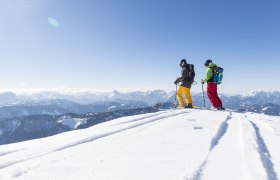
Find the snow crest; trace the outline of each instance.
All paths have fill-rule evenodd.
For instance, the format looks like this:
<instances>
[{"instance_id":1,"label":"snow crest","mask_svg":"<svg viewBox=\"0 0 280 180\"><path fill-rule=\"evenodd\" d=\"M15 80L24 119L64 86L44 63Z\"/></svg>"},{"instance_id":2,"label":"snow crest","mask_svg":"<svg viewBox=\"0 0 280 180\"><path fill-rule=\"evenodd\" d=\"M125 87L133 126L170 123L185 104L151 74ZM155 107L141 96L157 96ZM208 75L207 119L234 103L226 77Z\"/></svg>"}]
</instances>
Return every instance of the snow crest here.
<instances>
[{"instance_id":1,"label":"snow crest","mask_svg":"<svg viewBox=\"0 0 280 180\"><path fill-rule=\"evenodd\" d=\"M165 180L175 179L190 180L210 180L214 179L241 180L274 180L279 179L280 167L280 122L278 117L252 113L239 113L227 111L218 112L205 110L183 109L185 110L169 110L120 118L93 126L89 128L60 134L46 138L0 146L0 179L34 180L43 179L51 179L70 180L79 179L88 180L92 179L99 180L111 179L152 180L158 179Z\"/></svg>"}]
</instances>

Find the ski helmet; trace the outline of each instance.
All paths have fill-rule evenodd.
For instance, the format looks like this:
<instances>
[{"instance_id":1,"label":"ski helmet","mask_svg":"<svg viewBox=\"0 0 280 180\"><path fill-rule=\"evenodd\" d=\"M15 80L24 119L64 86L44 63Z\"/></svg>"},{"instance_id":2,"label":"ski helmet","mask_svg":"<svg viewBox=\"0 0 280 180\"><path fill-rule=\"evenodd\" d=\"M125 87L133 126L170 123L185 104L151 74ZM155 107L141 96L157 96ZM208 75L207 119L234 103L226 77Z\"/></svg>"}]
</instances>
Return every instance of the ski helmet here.
<instances>
[{"instance_id":1,"label":"ski helmet","mask_svg":"<svg viewBox=\"0 0 280 180\"><path fill-rule=\"evenodd\" d=\"M206 62L204 64L206 67L210 65L211 62L212 64L212 60L210 59L206 60Z\"/></svg>"},{"instance_id":2,"label":"ski helmet","mask_svg":"<svg viewBox=\"0 0 280 180\"><path fill-rule=\"evenodd\" d=\"M179 64L181 67L187 64L186 59L182 59L180 62L180 64Z\"/></svg>"}]
</instances>

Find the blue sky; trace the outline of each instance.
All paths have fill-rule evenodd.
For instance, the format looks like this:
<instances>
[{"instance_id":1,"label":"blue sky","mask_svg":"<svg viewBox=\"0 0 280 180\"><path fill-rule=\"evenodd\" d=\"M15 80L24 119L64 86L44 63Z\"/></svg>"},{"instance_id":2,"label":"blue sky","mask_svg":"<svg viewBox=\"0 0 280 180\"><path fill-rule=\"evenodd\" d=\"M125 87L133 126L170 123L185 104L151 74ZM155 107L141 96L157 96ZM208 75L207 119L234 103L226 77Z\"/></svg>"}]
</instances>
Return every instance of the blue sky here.
<instances>
[{"instance_id":1,"label":"blue sky","mask_svg":"<svg viewBox=\"0 0 280 180\"><path fill-rule=\"evenodd\" d=\"M133 90L154 89L175 90L173 82L180 74L179 60L183 58L195 65L197 82L204 77L205 72L204 61L209 58L225 69L223 84L219 86L219 92L224 93L241 93L253 90L280 90L279 76L280 54L280 0L135 0L1 0L0 5L0 63L0 89L35 88L91 88L105 90L124 89ZM201 84L192 87L192 91L201 92Z\"/></svg>"}]
</instances>

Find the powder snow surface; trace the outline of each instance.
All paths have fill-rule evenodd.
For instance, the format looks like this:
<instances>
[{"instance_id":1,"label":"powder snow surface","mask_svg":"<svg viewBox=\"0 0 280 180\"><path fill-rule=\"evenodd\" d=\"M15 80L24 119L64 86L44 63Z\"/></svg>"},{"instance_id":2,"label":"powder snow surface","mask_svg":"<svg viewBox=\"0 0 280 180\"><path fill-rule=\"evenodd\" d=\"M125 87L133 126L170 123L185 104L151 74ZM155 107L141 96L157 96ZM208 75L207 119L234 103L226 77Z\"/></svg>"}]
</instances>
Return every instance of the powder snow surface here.
<instances>
[{"instance_id":1,"label":"powder snow surface","mask_svg":"<svg viewBox=\"0 0 280 180\"><path fill-rule=\"evenodd\" d=\"M7 145L0 146L0 179L35 180L45 179L50 180L177 180L243 180L272 180L279 179L280 175L280 118L275 116L268 116L260 114L250 113L241 114L227 111L219 112L204 110L169 110L160 112L120 118L81 130L73 131L45 138Z\"/></svg>"}]
</instances>

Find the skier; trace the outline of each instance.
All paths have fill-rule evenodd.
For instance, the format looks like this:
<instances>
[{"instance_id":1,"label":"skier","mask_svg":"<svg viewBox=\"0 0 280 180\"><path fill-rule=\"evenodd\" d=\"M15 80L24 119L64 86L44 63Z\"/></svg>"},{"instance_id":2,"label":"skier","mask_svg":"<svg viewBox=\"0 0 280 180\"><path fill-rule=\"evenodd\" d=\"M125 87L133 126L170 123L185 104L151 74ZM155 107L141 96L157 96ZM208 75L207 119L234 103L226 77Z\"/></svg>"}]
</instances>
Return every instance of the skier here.
<instances>
[{"instance_id":1,"label":"skier","mask_svg":"<svg viewBox=\"0 0 280 180\"><path fill-rule=\"evenodd\" d=\"M179 102L179 106L176 108L193 108L191 94L190 96L190 91L191 85L194 79L195 74L194 72L193 65L189 64L186 63L188 62L184 59L182 59L179 64L182 69L181 72L181 77L179 77L175 80L174 84L176 85L179 83L180 83L179 87L176 93L177 98ZM187 103L186 106L182 95L185 94L185 98Z\"/></svg>"},{"instance_id":2,"label":"skier","mask_svg":"<svg viewBox=\"0 0 280 180\"><path fill-rule=\"evenodd\" d=\"M223 105L222 107L222 102L218 95L217 90L217 83L213 82L213 67L216 67L217 65L213 63L211 59L209 59L203 64L207 67L205 79L203 80L202 78L201 82L203 85L206 81L207 83L207 94L210 101L212 105L211 108L213 110L224 110Z\"/></svg>"}]
</instances>

